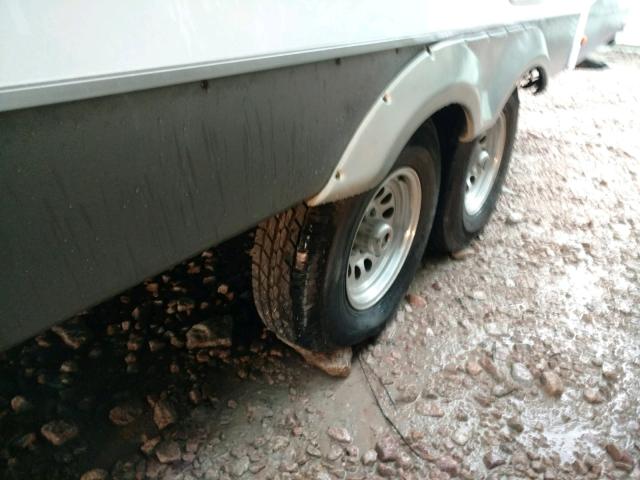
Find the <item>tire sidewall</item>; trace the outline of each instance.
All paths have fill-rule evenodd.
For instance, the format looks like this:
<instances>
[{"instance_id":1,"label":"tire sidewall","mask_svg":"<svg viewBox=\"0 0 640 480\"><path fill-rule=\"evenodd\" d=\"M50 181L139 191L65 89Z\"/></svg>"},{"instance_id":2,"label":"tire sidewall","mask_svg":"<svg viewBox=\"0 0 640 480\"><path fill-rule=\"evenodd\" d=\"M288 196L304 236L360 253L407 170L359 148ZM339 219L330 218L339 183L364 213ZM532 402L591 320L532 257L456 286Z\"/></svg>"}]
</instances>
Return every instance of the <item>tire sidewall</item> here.
<instances>
[{"instance_id":1,"label":"tire sidewall","mask_svg":"<svg viewBox=\"0 0 640 480\"><path fill-rule=\"evenodd\" d=\"M351 345L377 333L392 314L408 288L414 276L424 252L435 213L439 182L439 163L437 154L423 147L417 146L409 146L404 149L390 173L402 167L412 167L417 173L422 187L421 211L416 232L409 252L400 271L390 288L378 302L369 308L362 310L355 310L348 301L346 286L346 274L349 256L356 233L367 207L377 190L376 189L338 204L334 219L335 235L327 259L327 267L323 292L323 331L329 335L329 342L338 345Z\"/></svg>"}]
</instances>

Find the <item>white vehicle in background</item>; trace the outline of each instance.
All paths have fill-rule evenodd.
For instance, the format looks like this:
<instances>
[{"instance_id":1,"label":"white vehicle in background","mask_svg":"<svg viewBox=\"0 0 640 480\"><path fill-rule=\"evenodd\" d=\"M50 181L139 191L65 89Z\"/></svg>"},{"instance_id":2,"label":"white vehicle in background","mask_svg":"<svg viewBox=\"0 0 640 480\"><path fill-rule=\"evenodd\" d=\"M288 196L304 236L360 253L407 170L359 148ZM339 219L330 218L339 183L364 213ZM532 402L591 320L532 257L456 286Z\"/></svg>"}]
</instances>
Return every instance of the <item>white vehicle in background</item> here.
<instances>
[{"instance_id":1,"label":"white vehicle in background","mask_svg":"<svg viewBox=\"0 0 640 480\"><path fill-rule=\"evenodd\" d=\"M354 344L378 332L401 300L427 247L450 252L464 247L488 223L507 171L517 125L519 87L542 91L551 75L573 66L599 44L608 42L623 26L623 13L616 0L478 0L320 1L276 0L212 1L144 0L76 1L0 0L0 311L0 348L9 346L188 257L245 230L257 226L253 251L253 291L257 309L267 326L288 343L317 352Z\"/></svg>"}]
</instances>

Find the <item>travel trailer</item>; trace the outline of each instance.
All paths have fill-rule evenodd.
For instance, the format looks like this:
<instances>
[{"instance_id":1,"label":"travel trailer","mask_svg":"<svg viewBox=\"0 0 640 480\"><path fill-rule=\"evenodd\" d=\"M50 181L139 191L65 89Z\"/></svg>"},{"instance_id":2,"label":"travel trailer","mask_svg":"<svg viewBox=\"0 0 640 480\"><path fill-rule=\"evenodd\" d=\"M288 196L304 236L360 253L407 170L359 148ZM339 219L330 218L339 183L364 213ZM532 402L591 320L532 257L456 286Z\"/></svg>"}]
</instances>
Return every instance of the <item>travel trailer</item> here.
<instances>
[{"instance_id":1,"label":"travel trailer","mask_svg":"<svg viewBox=\"0 0 640 480\"><path fill-rule=\"evenodd\" d=\"M245 0L241 2L156 0L92 2L0 0L0 348L6 348L205 249L256 226L252 258L253 295L261 318L283 341L317 352L354 344L378 332L404 296L426 248L447 252L461 250L489 221L507 172L517 126L519 88L542 92L553 74L574 66L596 47L612 40L623 25L623 10L615 0L457 0L339 1Z\"/></svg>"}]
</instances>

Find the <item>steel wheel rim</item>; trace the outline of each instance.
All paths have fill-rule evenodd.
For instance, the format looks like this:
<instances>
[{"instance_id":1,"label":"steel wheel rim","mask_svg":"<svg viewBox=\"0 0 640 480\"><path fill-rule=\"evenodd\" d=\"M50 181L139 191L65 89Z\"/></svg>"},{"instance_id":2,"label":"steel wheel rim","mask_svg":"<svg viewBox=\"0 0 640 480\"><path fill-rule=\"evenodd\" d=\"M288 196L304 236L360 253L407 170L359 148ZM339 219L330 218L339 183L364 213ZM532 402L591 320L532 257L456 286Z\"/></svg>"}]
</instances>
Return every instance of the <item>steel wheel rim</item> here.
<instances>
[{"instance_id":1,"label":"steel wheel rim","mask_svg":"<svg viewBox=\"0 0 640 480\"><path fill-rule=\"evenodd\" d=\"M392 173L378 189L370 201L360 222L351 246L346 275L346 286L348 301L355 310L364 310L377 303L388 291L397 277L411 248L419 220L422 200L422 194L420 180L415 170L409 167L403 167Z\"/></svg>"},{"instance_id":2,"label":"steel wheel rim","mask_svg":"<svg viewBox=\"0 0 640 480\"><path fill-rule=\"evenodd\" d=\"M465 188L464 207L468 215L475 215L481 210L491 193L500 169L506 141L506 119L504 113L501 113L496 123L478 142L478 147L473 150L472 157L468 167L465 182Z\"/></svg>"}]
</instances>

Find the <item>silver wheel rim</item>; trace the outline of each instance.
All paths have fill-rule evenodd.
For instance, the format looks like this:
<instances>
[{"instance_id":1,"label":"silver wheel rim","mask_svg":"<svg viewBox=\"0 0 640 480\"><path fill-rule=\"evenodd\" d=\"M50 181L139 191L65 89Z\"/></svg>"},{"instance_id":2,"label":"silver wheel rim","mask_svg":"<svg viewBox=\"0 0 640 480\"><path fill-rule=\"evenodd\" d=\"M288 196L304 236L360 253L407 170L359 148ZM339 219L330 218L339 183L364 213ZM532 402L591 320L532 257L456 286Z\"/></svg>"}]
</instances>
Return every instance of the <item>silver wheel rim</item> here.
<instances>
[{"instance_id":1,"label":"silver wheel rim","mask_svg":"<svg viewBox=\"0 0 640 480\"><path fill-rule=\"evenodd\" d=\"M358 310L367 309L379 301L387 292L392 285L400 271L411 248L416 231L420 215L422 191L418 175L412 168L404 167L392 173L378 189L368 205L358 227L352 244L347 267L346 280L347 297L352 307Z\"/></svg>"},{"instance_id":2,"label":"silver wheel rim","mask_svg":"<svg viewBox=\"0 0 640 480\"><path fill-rule=\"evenodd\" d=\"M500 168L506 140L506 120L503 112L501 113L495 125L482 136L478 143L478 147L474 149L467 171L465 189L464 206L468 215L475 215L482 209L492 190Z\"/></svg>"}]
</instances>

